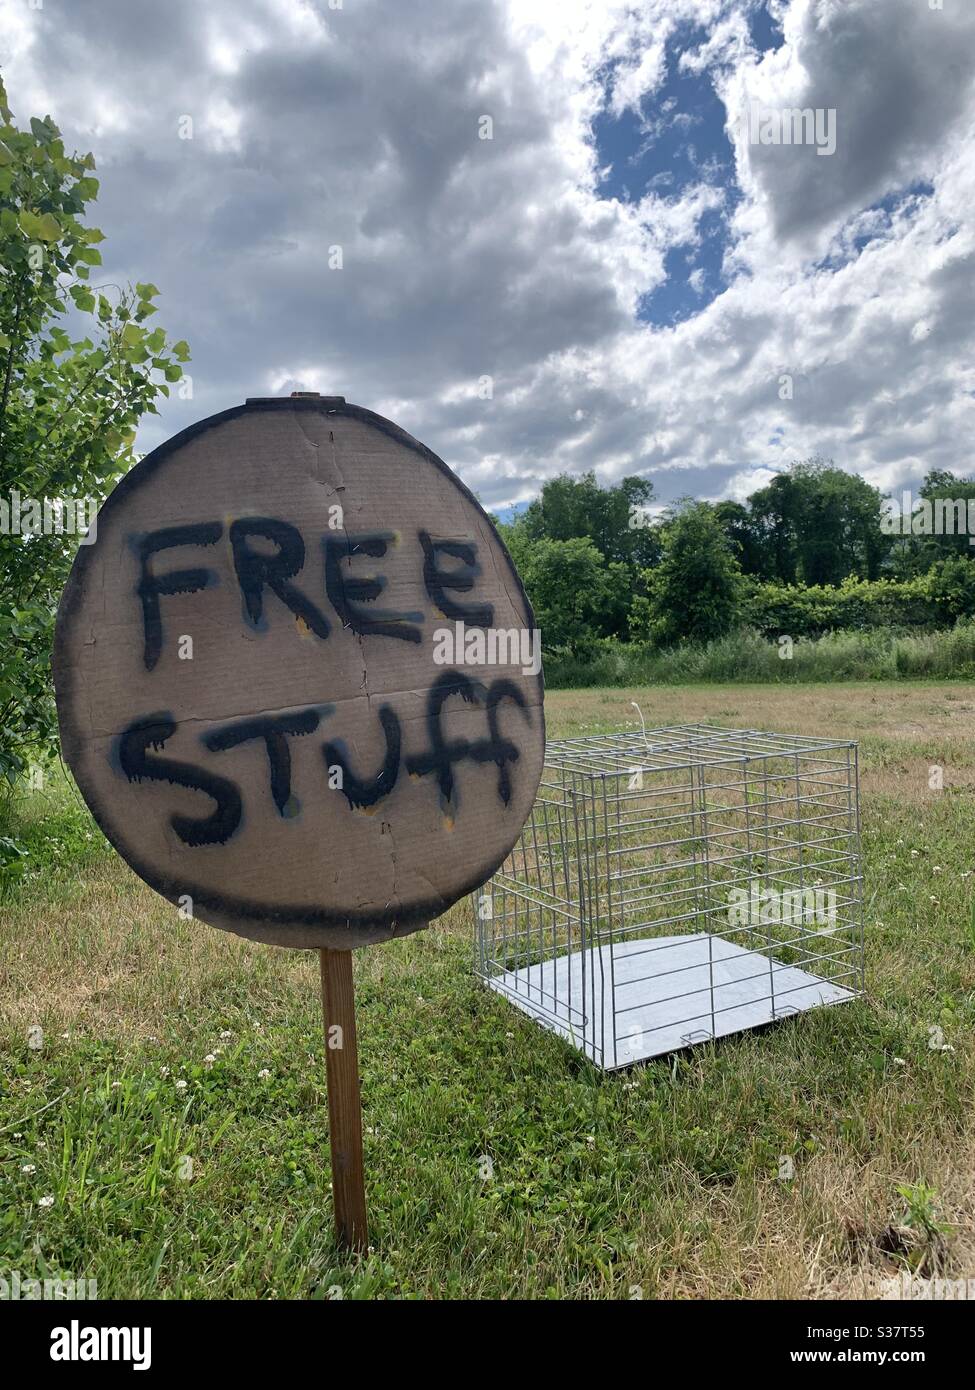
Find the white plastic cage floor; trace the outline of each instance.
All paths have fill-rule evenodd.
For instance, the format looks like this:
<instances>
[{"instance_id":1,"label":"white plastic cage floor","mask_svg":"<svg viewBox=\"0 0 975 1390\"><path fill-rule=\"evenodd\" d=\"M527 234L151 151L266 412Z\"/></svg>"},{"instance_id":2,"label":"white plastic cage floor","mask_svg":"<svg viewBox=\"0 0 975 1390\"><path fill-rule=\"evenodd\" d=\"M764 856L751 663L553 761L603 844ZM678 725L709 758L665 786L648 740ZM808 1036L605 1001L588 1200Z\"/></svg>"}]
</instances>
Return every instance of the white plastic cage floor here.
<instances>
[{"instance_id":1,"label":"white plastic cage floor","mask_svg":"<svg viewBox=\"0 0 975 1390\"><path fill-rule=\"evenodd\" d=\"M620 942L500 973L487 983L527 1014L578 1047L606 1070L614 1070L704 1041L750 1029L816 1007L844 1002L857 996L854 967L847 967L850 989L707 933ZM590 1020L583 1036L583 1012ZM602 997L602 1027L597 1015Z\"/></svg>"}]
</instances>

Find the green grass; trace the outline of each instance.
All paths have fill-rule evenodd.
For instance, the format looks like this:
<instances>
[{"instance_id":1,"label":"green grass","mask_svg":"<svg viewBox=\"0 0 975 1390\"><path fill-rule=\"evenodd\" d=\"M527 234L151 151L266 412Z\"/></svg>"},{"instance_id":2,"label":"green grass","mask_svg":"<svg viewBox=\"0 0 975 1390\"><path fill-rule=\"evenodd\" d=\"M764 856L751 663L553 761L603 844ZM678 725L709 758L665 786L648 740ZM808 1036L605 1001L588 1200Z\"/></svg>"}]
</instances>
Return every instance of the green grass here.
<instances>
[{"instance_id":1,"label":"green grass","mask_svg":"<svg viewBox=\"0 0 975 1390\"><path fill-rule=\"evenodd\" d=\"M0 904L11 899L20 890L45 885L48 890L66 877L72 877L112 851L77 792L60 766L41 771L42 784L30 795L16 794L4 782L0 797Z\"/></svg>"},{"instance_id":2,"label":"green grass","mask_svg":"<svg viewBox=\"0 0 975 1390\"><path fill-rule=\"evenodd\" d=\"M699 716L703 704L723 723L809 728L819 718L837 733L864 738L864 808L869 998L607 1077L477 984L471 973L471 919L464 904L417 936L355 953L371 1248L362 1260L341 1256L332 1240L321 1018L315 956L247 943L175 916L108 851L64 786L7 809L7 830L31 845L27 869L9 890L0 921L0 1275L95 1277L103 1297L466 1297L803 1296L868 1292L902 1268L970 1275L975 1239L972 1166L975 994L973 911L975 811L962 783L975 769L972 714L949 690L901 686L876 708L858 691L839 712L831 688L803 691L800 713L790 692L745 695L749 720L737 719L737 690L626 692L644 700L649 723ZM550 735L618 727L627 702L617 691L552 695L546 703ZM948 790L935 795L909 772L915 760L946 763ZM27 1044L33 1024L44 1029L39 1051ZM793 1160L794 1178L779 1179L783 1157Z\"/></svg>"},{"instance_id":3,"label":"green grass","mask_svg":"<svg viewBox=\"0 0 975 1390\"><path fill-rule=\"evenodd\" d=\"M796 639L787 659L778 643L748 628L706 644L688 643L662 651L647 645L606 640L595 643L592 651L577 657L561 650L545 660L546 687L560 689L647 684L726 683L793 683L870 680L975 679L975 625L968 621L948 630L916 632L885 629L828 633L816 638Z\"/></svg>"}]
</instances>

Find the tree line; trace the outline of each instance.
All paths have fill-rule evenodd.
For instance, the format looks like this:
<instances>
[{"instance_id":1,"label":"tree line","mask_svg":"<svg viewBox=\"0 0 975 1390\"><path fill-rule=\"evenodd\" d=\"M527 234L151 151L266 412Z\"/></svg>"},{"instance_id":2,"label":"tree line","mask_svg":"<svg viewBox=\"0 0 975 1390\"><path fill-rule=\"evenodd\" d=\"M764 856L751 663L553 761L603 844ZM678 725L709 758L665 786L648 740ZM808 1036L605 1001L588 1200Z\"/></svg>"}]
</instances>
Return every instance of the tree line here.
<instances>
[{"instance_id":1,"label":"tree line","mask_svg":"<svg viewBox=\"0 0 975 1390\"><path fill-rule=\"evenodd\" d=\"M635 475L603 488L593 474L553 477L522 513L498 526L524 579L546 649L582 651L596 639L610 638L665 647L685 641L710 641L746 625L768 634L807 636L838 628L939 627L975 613L975 564L964 520L969 499L975 519L975 480L940 470L929 472L918 492L916 514L896 523L892 499L859 477L820 457L796 462L742 502L686 499L664 509L654 509L652 483ZM951 530L936 534L931 517L948 515Z\"/></svg>"}]
</instances>

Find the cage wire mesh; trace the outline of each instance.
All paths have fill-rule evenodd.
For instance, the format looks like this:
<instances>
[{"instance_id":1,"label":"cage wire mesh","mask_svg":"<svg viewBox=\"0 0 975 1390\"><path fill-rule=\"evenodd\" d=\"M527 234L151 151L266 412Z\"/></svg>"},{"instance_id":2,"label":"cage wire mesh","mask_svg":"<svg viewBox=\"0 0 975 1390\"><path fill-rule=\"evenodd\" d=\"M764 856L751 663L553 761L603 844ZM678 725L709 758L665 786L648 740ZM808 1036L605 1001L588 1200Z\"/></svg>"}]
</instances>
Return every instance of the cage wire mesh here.
<instances>
[{"instance_id":1,"label":"cage wire mesh","mask_svg":"<svg viewBox=\"0 0 975 1390\"><path fill-rule=\"evenodd\" d=\"M549 742L539 795L518 844L476 900L476 969L487 985L609 1070L821 1006L846 1002L862 992L864 967L857 750L855 743L697 724Z\"/></svg>"}]
</instances>

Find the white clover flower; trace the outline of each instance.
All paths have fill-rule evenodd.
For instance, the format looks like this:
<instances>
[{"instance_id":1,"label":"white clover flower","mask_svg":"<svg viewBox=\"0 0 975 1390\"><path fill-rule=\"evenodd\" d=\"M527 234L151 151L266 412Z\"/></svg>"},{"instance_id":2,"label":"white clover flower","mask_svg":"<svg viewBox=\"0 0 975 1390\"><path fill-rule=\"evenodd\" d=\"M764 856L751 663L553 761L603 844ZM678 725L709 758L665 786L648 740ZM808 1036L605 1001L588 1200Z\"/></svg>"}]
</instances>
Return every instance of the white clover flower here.
<instances>
[{"instance_id":1,"label":"white clover flower","mask_svg":"<svg viewBox=\"0 0 975 1390\"><path fill-rule=\"evenodd\" d=\"M258 1075L259 1079L265 1080L270 1078L271 1074L270 1069L264 1068L259 1071Z\"/></svg>"},{"instance_id":2,"label":"white clover flower","mask_svg":"<svg viewBox=\"0 0 975 1390\"><path fill-rule=\"evenodd\" d=\"M29 1163L22 1165L21 1172L27 1174L32 1174L36 1172L36 1167L33 1163Z\"/></svg>"},{"instance_id":3,"label":"white clover flower","mask_svg":"<svg viewBox=\"0 0 975 1390\"><path fill-rule=\"evenodd\" d=\"M180 1089L181 1090L187 1088L187 1083L185 1079L180 1078L176 1080L175 1085L176 1089Z\"/></svg>"},{"instance_id":4,"label":"white clover flower","mask_svg":"<svg viewBox=\"0 0 975 1390\"><path fill-rule=\"evenodd\" d=\"M49 1208L54 1205L55 1199L53 1195L46 1195L40 1198L37 1205L42 1208Z\"/></svg>"},{"instance_id":5,"label":"white clover flower","mask_svg":"<svg viewBox=\"0 0 975 1390\"><path fill-rule=\"evenodd\" d=\"M210 1066L218 1059L214 1053L210 1053L205 1056L203 1060L205 1065Z\"/></svg>"}]
</instances>

